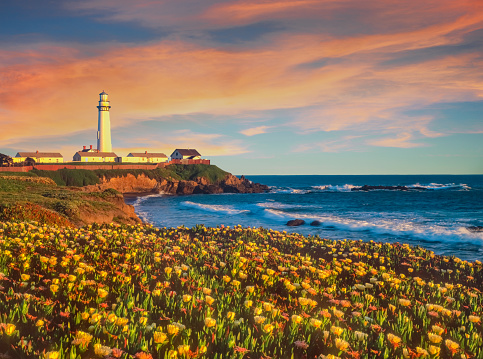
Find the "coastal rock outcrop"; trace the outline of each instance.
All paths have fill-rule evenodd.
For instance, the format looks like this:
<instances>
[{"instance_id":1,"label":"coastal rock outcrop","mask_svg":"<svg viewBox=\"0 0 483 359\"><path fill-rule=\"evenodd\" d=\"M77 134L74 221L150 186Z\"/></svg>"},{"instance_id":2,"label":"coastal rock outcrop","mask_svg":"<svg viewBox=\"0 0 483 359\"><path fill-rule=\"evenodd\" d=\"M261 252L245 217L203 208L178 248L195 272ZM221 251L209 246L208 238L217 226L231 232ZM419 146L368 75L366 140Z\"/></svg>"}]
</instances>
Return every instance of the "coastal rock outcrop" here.
<instances>
[{"instance_id":1,"label":"coastal rock outcrop","mask_svg":"<svg viewBox=\"0 0 483 359\"><path fill-rule=\"evenodd\" d=\"M260 193L269 191L269 186L251 182L243 176L239 178L231 174L227 174L224 179L216 183L212 183L207 179L203 177L199 177L192 181L168 179L158 179L150 178L142 174L136 176L132 174L128 174L125 176L115 177L107 179L102 176L100 184L82 187L84 191L93 192L103 191L109 188L112 188L122 193L134 193L138 194L159 193L184 195L191 194L206 194L229 193Z\"/></svg>"},{"instance_id":2,"label":"coastal rock outcrop","mask_svg":"<svg viewBox=\"0 0 483 359\"><path fill-rule=\"evenodd\" d=\"M142 222L135 212L134 207L125 203L124 198L122 194L118 194L105 197L99 200L106 204L110 204L109 209L105 204L102 210L96 210L91 207L79 207L78 211L72 216L69 217L76 225L80 226L95 223L109 223L113 222L129 224L136 224Z\"/></svg>"},{"instance_id":3,"label":"coastal rock outcrop","mask_svg":"<svg viewBox=\"0 0 483 359\"><path fill-rule=\"evenodd\" d=\"M305 224L305 221L300 219L297 219L293 220L289 220L286 225L289 226L299 226Z\"/></svg>"}]
</instances>

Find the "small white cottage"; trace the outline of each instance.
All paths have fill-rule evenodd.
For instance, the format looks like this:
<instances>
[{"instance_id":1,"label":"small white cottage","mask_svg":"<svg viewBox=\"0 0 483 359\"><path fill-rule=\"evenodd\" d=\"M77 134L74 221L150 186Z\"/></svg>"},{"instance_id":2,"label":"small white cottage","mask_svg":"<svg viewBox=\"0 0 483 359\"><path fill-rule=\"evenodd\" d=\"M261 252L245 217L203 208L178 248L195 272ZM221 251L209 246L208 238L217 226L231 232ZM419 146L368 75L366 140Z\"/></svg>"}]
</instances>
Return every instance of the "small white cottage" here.
<instances>
[{"instance_id":1,"label":"small white cottage","mask_svg":"<svg viewBox=\"0 0 483 359\"><path fill-rule=\"evenodd\" d=\"M201 159L201 156L199 152L195 149L177 149L170 155L171 159L180 159L178 160L187 159L192 159L194 160Z\"/></svg>"}]
</instances>

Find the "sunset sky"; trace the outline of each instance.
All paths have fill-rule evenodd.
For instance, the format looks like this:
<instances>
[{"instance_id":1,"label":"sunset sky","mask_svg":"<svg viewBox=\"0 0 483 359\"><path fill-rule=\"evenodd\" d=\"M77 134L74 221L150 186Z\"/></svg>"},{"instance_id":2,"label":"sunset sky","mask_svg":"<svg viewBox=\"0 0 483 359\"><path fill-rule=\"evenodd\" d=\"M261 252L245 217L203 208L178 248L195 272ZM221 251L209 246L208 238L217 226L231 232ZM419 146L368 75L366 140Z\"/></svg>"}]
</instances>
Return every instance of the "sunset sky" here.
<instances>
[{"instance_id":1,"label":"sunset sky","mask_svg":"<svg viewBox=\"0 0 483 359\"><path fill-rule=\"evenodd\" d=\"M96 144L98 94L104 90L110 95L113 150L119 156L146 150L170 155L175 148L195 148L214 164L235 174L370 174L483 173L483 0L290 0L286 1L154 0L0 0L0 152L13 156L19 151L38 151L61 152L67 161L84 145Z\"/></svg>"}]
</instances>

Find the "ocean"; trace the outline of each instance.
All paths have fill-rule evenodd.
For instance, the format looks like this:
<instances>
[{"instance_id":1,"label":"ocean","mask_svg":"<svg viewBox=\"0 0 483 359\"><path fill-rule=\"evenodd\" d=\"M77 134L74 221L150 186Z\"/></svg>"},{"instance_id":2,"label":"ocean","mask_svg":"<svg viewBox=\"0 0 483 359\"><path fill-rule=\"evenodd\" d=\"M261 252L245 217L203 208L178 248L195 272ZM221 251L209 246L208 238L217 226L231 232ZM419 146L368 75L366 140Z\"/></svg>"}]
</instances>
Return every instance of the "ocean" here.
<instances>
[{"instance_id":1,"label":"ocean","mask_svg":"<svg viewBox=\"0 0 483 359\"><path fill-rule=\"evenodd\" d=\"M221 194L174 196L160 194L126 199L127 203L134 205L137 213L144 220L158 227L175 227L183 225L189 227L199 224L210 226L232 226L240 224L245 227L261 227L334 239L346 239L382 242L397 242L418 245L444 255L453 255L465 260L483 260L483 232L471 232L467 228L471 226L483 226L483 175L280 175L245 176L251 181L269 185L271 192L259 194ZM365 185L376 186L405 186L409 188L420 188L406 191L390 190L353 191L352 189ZM287 227L286 222L293 219L302 219L307 223L297 227ZM320 226L309 225L314 221L320 221Z\"/></svg>"}]
</instances>

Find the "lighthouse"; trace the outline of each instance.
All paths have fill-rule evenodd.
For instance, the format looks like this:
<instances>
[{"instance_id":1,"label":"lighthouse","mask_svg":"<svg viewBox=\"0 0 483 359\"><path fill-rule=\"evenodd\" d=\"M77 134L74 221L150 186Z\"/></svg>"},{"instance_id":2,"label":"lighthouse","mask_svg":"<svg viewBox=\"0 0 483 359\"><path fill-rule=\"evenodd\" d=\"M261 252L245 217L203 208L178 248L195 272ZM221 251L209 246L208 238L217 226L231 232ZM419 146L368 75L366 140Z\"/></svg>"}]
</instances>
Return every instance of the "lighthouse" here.
<instances>
[{"instance_id":1,"label":"lighthouse","mask_svg":"<svg viewBox=\"0 0 483 359\"><path fill-rule=\"evenodd\" d=\"M99 106L97 106L98 110L98 121L97 144L97 148L99 152L112 152L111 136L110 123L110 114L109 116L110 103L108 99L108 94L103 91L98 95L100 95Z\"/></svg>"}]
</instances>

